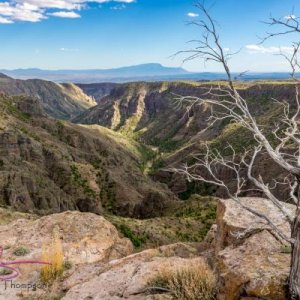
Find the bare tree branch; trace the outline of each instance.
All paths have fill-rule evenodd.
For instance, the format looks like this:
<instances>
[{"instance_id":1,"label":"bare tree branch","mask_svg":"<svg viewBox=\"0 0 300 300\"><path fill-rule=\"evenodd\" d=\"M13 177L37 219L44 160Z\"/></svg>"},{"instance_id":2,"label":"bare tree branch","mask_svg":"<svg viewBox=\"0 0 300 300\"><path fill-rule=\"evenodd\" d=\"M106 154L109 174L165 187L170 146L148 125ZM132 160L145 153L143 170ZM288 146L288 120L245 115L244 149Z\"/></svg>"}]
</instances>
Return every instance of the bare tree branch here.
<instances>
[{"instance_id":1,"label":"bare tree branch","mask_svg":"<svg viewBox=\"0 0 300 300\"><path fill-rule=\"evenodd\" d=\"M296 109L291 109L290 103L273 100L282 107L283 116L273 129L272 133L276 140L275 145L269 141L263 127L259 124L249 109L247 101L241 95L235 86L228 62L233 54L227 54L221 44L216 25L209 12L201 2L196 5L203 14L203 19L190 23L197 26L203 31L202 39L194 41L199 45L193 49L181 51L176 54L190 54L185 60L200 58L206 62L213 61L221 64L227 76L228 86L212 85L200 96L196 97L190 96L176 96L177 105L185 105L190 109L196 105L208 105L212 107L212 113L209 119L210 124L227 119L245 128L251 132L257 144L253 151L247 150L241 156L237 155L233 147L229 146L233 155L226 159L218 151L210 149L206 144L206 155L196 158L196 163L190 166L186 165L180 168L173 168L172 171L182 174L192 181L203 181L223 188L231 199L239 203L248 211L265 220L276 233L283 239L291 243L295 242L292 238L288 237L266 216L241 203L239 196L245 191L246 182L250 180L257 189L261 191L280 212L291 226L294 221L294 217L280 200L276 198L269 183L265 183L260 175L254 176L253 170L255 161L258 155L263 151L278 165L289 173L292 178L283 183L290 188L290 196L293 202L298 205L298 200L295 195L299 186L300 176L300 136L299 132L300 108L298 80L295 75L299 69L298 54L300 47L300 43L294 43L291 57L284 53L280 54L287 60L292 70L291 75L295 83L295 103ZM284 21L271 18L270 26L278 25L287 27L287 31L300 32L300 26L297 18L292 17ZM232 172L232 180L235 184L235 191L230 190L226 184L220 177L218 171L222 167ZM207 171L208 176L203 176L199 169ZM288 32L280 32L276 35L286 34ZM243 171L246 176L242 176Z\"/></svg>"}]
</instances>

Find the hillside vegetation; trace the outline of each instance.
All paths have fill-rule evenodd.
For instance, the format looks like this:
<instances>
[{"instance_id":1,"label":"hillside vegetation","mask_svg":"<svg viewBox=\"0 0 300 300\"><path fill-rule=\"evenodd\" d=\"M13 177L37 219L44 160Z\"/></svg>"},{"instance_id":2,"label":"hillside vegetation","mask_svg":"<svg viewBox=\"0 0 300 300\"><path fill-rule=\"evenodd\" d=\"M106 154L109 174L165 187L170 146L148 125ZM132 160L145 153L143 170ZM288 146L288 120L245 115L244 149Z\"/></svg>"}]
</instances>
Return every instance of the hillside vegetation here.
<instances>
[{"instance_id":1,"label":"hillside vegetation","mask_svg":"<svg viewBox=\"0 0 300 300\"><path fill-rule=\"evenodd\" d=\"M141 172L142 157L140 153L138 143L127 139L121 135L110 130L99 126L81 126L47 117L38 99L22 96L10 96L0 95L0 206L10 206L19 211L45 213L50 213L71 210L89 211L97 213L108 212L128 216L144 217L162 215L168 203L176 200L175 196L162 184L154 182Z\"/></svg>"}]
</instances>

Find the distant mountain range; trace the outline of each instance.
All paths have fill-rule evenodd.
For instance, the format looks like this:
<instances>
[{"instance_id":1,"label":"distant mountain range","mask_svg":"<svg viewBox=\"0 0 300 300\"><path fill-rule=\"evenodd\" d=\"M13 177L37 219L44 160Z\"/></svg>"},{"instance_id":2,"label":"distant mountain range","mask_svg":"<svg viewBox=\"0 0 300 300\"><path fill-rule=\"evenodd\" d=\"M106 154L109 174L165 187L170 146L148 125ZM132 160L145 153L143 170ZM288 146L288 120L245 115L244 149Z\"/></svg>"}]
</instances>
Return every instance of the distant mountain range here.
<instances>
[{"instance_id":1,"label":"distant mountain range","mask_svg":"<svg viewBox=\"0 0 300 300\"><path fill-rule=\"evenodd\" d=\"M76 70L45 70L34 68L26 69L4 70L0 70L0 72L12 77L19 79L40 79L53 81L57 82L88 83L113 82L147 81L174 80L218 80L227 79L224 73L203 72L197 73L188 72L188 71L182 68L166 67L156 63L151 63L112 69L98 69ZM275 73L248 73L241 79L246 80L273 79L275 80L282 79L286 79L290 77L289 73L279 72ZM236 78L239 79L239 74L235 73Z\"/></svg>"},{"instance_id":2,"label":"distant mountain range","mask_svg":"<svg viewBox=\"0 0 300 300\"><path fill-rule=\"evenodd\" d=\"M159 64L152 63L112 69L101 69L79 70L53 70L29 69L3 70L0 70L0 72L12 77L19 79L31 79L35 78L60 82L87 83L95 83L108 81L115 82L123 82L137 80L151 80L159 78L164 78L182 76L188 75L190 73L182 68L165 67Z\"/></svg>"}]
</instances>

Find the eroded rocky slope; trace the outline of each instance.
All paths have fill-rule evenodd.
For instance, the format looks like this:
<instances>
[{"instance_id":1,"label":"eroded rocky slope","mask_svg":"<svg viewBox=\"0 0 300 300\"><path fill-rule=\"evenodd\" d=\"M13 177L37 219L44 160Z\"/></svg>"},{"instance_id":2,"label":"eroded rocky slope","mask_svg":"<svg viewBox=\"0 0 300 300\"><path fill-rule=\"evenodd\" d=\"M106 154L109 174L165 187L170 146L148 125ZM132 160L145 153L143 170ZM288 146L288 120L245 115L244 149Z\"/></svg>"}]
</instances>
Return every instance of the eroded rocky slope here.
<instances>
[{"instance_id":1,"label":"eroded rocky slope","mask_svg":"<svg viewBox=\"0 0 300 300\"><path fill-rule=\"evenodd\" d=\"M87 95L77 86L73 84L59 84L48 81L35 79L21 80L14 79L0 73L0 92L12 95L24 95L33 97L38 99L45 112L51 116L61 119L69 119L96 105L95 99Z\"/></svg>"},{"instance_id":2,"label":"eroded rocky slope","mask_svg":"<svg viewBox=\"0 0 300 300\"><path fill-rule=\"evenodd\" d=\"M216 122L212 125L209 119L213 108L209 105L195 105L188 109L187 104L178 102L178 96L200 96L206 93L212 87L225 83L211 82L202 83L196 82L161 82L149 83L140 82L120 85L113 90L110 95L102 99L99 104L73 119L74 123L99 124L121 133L128 138L139 141L150 147L147 157L148 161L145 166L144 171L154 176L156 180L166 183L172 191L176 193L181 199L186 199L194 193L215 195L222 197L226 196L223 190L206 184L191 182L187 182L185 178L165 170L169 167L177 167L185 163L193 163L195 154L200 154L206 151L204 144L209 143L210 147L219 151L226 156L230 154L227 147L229 142L238 153L249 147L253 146L255 142L250 132L228 120ZM290 82L255 82L245 83L237 82L237 87L242 96L246 98L250 109L272 142L276 141L269 128L277 120L281 120L282 108L274 99L290 102L292 109L295 105L295 92L294 85ZM256 167L258 172L262 175L266 182L270 182L274 178L284 178L286 174L267 157L259 157ZM229 186L233 185L232 176L227 170L220 170L221 176ZM282 199L290 198L287 191L277 186L275 193ZM255 192L248 195L263 196ZM248 188L251 189L251 183L248 183Z\"/></svg>"},{"instance_id":3,"label":"eroded rocky slope","mask_svg":"<svg viewBox=\"0 0 300 300\"><path fill-rule=\"evenodd\" d=\"M126 216L148 217L163 214L164 210L168 203L176 200L175 196L162 184L154 182L142 172L141 165L143 160L138 143L129 141L120 135L100 126L80 126L50 118L46 116L38 100L27 97L10 97L3 95L0 98L1 114L0 112L0 204L10 206L17 210L24 211L33 211L41 213L50 213L73 209L98 213L105 211Z\"/></svg>"},{"instance_id":4,"label":"eroded rocky slope","mask_svg":"<svg viewBox=\"0 0 300 300\"><path fill-rule=\"evenodd\" d=\"M204 143L208 142L213 147L227 156L226 144L230 143L238 152L254 144L251 134L244 129L229 122L216 122L212 127L208 119L212 109L209 105L199 106L193 106L187 113L187 105L178 102L176 98L180 95L187 95L200 96L209 89L212 84L216 86L217 82L167 82L115 84L108 83L75 86L71 84L64 85L38 80L15 80L5 76L1 76L0 89L13 94L25 93L29 95L35 95L45 113L61 118L69 118L82 112L79 116L73 118L73 122L89 125L100 125L120 133L129 143L138 142L138 150L142 157L140 168L143 173L151 175L156 181L164 183L181 199L187 199L194 193L224 197L224 191L207 184L188 182L182 176L166 171L166 167L176 167L186 162L193 163L193 155L204 153ZM269 131L270 126L282 113L282 108L271 99L293 103L294 95L293 83L287 82L268 83L264 82L254 82L250 83L237 83L239 91L248 101L250 109L254 115L264 127L270 139L275 139ZM284 178L285 173L265 157L259 157L257 165L257 170L268 183L273 177ZM277 187L275 192L278 197L286 200L289 196L285 189ZM232 185L231 175L225 170L220 170L220 174L228 185ZM263 196L256 192L251 192L246 195ZM101 102L95 107L95 100ZM248 183L248 190L253 187Z\"/></svg>"},{"instance_id":5,"label":"eroded rocky slope","mask_svg":"<svg viewBox=\"0 0 300 300\"><path fill-rule=\"evenodd\" d=\"M175 150L179 148L176 142L182 145L194 138L199 133L202 139L210 140L218 136L228 123L216 123L214 128L209 128L210 123L208 119L211 113L211 107L208 105L203 106L195 105L188 112L186 103L178 103L178 96L187 96L200 97L207 93L212 86L217 87L219 82L209 82L205 83L191 82L138 82L119 85L111 91L109 95L102 100L98 105L88 110L74 119L74 123L93 124L98 124L123 133L132 133L137 138L139 138L150 145L157 145L163 150ZM250 108L255 116L263 116L271 113L274 108L272 99L275 98L281 101L285 100L291 102L295 97L293 85L287 82L272 84L261 82L256 82L252 83L237 83L237 86L242 96L248 100ZM217 98L213 96L204 96L207 98L212 97ZM101 93L101 85L99 88Z\"/></svg>"}]
</instances>

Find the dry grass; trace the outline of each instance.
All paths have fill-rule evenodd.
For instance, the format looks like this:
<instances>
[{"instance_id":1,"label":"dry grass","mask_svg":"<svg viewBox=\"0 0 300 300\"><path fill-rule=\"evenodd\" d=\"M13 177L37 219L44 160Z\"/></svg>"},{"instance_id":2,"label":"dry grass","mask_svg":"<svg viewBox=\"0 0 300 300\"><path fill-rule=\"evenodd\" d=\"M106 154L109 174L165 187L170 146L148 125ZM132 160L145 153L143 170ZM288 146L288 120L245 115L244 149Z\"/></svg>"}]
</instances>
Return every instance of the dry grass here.
<instances>
[{"instance_id":1,"label":"dry grass","mask_svg":"<svg viewBox=\"0 0 300 300\"><path fill-rule=\"evenodd\" d=\"M165 268L160 271L161 272L149 281L149 286L154 287L162 288L170 290L175 299L186 300L211 300L215 299L216 293L216 279L213 271L209 268L207 264L203 262L199 262L192 266L183 267L174 271L169 268Z\"/></svg>"},{"instance_id":2,"label":"dry grass","mask_svg":"<svg viewBox=\"0 0 300 300\"><path fill-rule=\"evenodd\" d=\"M64 258L62 246L61 241L59 237L59 234L55 231L54 231L51 243L47 245L43 245L42 256L42 260L48 262L52 265L44 265L41 270L40 277L42 282L46 284L52 284L55 279L59 278L62 274L64 270Z\"/></svg>"}]
</instances>

